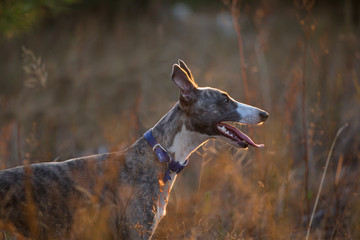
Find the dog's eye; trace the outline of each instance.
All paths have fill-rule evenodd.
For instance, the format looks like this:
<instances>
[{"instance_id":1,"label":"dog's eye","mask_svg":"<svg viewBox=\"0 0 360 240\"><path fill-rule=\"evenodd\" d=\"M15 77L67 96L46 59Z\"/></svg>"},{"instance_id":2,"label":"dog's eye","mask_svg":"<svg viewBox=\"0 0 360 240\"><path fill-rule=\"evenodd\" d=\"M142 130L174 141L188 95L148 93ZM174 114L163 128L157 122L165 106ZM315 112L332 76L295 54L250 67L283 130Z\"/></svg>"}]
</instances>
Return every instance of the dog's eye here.
<instances>
[{"instance_id":1,"label":"dog's eye","mask_svg":"<svg viewBox=\"0 0 360 240\"><path fill-rule=\"evenodd\" d=\"M226 96L223 100L224 103L228 103L229 102L229 98L227 97Z\"/></svg>"}]
</instances>

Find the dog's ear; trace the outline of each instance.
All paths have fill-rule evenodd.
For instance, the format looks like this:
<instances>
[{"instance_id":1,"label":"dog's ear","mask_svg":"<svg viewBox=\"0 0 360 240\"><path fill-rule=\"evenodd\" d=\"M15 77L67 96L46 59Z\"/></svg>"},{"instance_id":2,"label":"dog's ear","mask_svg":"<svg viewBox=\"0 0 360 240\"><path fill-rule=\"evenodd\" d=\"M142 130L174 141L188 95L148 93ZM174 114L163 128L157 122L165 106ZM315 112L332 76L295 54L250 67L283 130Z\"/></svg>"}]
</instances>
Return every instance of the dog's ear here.
<instances>
[{"instance_id":1,"label":"dog's ear","mask_svg":"<svg viewBox=\"0 0 360 240\"><path fill-rule=\"evenodd\" d=\"M194 92L198 86L197 85L188 75L186 71L178 65L174 63L173 67L171 77L173 81L180 89L181 96L185 99L183 100L189 101L193 99L195 94L194 93Z\"/></svg>"},{"instance_id":2,"label":"dog's ear","mask_svg":"<svg viewBox=\"0 0 360 240\"><path fill-rule=\"evenodd\" d=\"M194 81L193 75L192 74L190 70L185 63L185 62L180 59L179 58L178 62L181 68L185 71L186 71L187 74L192 81Z\"/></svg>"}]
</instances>

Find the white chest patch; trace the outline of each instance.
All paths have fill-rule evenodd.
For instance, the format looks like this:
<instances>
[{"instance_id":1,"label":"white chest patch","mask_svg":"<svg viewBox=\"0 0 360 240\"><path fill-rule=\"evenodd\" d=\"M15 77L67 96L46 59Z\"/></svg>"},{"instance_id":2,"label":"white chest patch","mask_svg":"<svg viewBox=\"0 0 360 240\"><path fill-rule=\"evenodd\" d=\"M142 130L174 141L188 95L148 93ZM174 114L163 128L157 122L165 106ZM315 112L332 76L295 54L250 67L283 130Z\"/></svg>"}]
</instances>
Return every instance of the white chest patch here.
<instances>
[{"instance_id":1,"label":"white chest patch","mask_svg":"<svg viewBox=\"0 0 360 240\"><path fill-rule=\"evenodd\" d=\"M189 155L209 139L208 135L197 133L199 132L190 131L186 129L185 125L182 125L181 131L175 135L174 140L172 146L167 150L170 152L174 153L175 160L182 164L185 162Z\"/></svg>"}]
</instances>

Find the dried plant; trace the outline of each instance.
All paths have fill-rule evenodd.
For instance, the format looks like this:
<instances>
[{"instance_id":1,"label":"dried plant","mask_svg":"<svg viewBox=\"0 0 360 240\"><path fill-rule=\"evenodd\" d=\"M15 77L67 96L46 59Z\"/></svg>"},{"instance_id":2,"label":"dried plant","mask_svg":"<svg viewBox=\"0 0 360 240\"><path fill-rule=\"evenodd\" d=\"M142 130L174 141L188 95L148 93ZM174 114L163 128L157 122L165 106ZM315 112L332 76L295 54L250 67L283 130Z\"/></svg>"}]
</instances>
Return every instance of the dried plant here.
<instances>
[{"instance_id":1,"label":"dried plant","mask_svg":"<svg viewBox=\"0 0 360 240\"><path fill-rule=\"evenodd\" d=\"M23 68L25 74L25 78L24 85L25 86L29 88L34 88L38 86L44 87L45 89L48 76L45 65L42 61L41 57L37 57L34 53L34 52L27 48L23 46L22 48Z\"/></svg>"},{"instance_id":2,"label":"dried plant","mask_svg":"<svg viewBox=\"0 0 360 240\"><path fill-rule=\"evenodd\" d=\"M311 227L314 217L317 206L324 182L325 176L327 172L328 167L331 156L336 142L339 136L348 125L348 123L347 123L341 127L337 132L335 137L333 141L327 158L323 174L321 180L318 192L316 198L312 213L310 218L306 236L306 240L308 240L310 235L310 231Z\"/></svg>"},{"instance_id":3,"label":"dried plant","mask_svg":"<svg viewBox=\"0 0 360 240\"><path fill-rule=\"evenodd\" d=\"M242 38L241 29L239 24L240 12L240 1L236 0L232 0L231 3L231 7L229 3L227 3L229 8L230 8L232 19L234 26L235 31L236 31L238 47L240 60L241 69L243 84L245 97L247 102L249 102L249 92L247 76L245 59L244 54L243 40Z\"/></svg>"},{"instance_id":4,"label":"dried plant","mask_svg":"<svg viewBox=\"0 0 360 240\"><path fill-rule=\"evenodd\" d=\"M305 15L303 19L298 14L298 19L303 31L304 40L303 45L302 65L301 102L301 117L303 134L304 156L305 171L304 176L304 187L306 203L306 215L308 215L310 211L310 205L309 201L311 195L309 189L309 176L310 172L309 165L309 144L307 131L308 131L307 124L308 126L306 113L307 109L306 104L306 91L307 65L308 50L309 46L309 40L312 34L315 29L315 25L311 23L312 19L311 15L311 11L314 5L315 0L295 0L294 2L295 6L305 11Z\"/></svg>"}]
</instances>

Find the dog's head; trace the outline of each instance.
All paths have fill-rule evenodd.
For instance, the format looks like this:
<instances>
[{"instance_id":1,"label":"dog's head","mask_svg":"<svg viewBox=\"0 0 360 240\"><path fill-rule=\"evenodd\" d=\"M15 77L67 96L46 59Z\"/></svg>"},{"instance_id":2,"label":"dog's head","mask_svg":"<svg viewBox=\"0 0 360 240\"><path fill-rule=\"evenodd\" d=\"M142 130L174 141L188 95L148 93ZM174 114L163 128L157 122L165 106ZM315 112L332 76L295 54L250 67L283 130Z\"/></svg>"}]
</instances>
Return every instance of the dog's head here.
<instances>
[{"instance_id":1,"label":"dog's head","mask_svg":"<svg viewBox=\"0 0 360 240\"><path fill-rule=\"evenodd\" d=\"M249 145L256 147L262 147L265 145L254 143L247 135L242 132L231 123L236 122L242 124L260 124L268 118L268 113L255 107L240 103L231 98L226 92L213 88L202 88L197 86L191 72L184 62L179 59L179 63L174 65L171 76L174 83L179 87L180 91L179 103L180 107L186 114L189 120L186 125L189 130L196 131L200 133L208 135L210 137L221 139L230 144L236 147L245 148Z\"/></svg>"}]
</instances>

